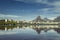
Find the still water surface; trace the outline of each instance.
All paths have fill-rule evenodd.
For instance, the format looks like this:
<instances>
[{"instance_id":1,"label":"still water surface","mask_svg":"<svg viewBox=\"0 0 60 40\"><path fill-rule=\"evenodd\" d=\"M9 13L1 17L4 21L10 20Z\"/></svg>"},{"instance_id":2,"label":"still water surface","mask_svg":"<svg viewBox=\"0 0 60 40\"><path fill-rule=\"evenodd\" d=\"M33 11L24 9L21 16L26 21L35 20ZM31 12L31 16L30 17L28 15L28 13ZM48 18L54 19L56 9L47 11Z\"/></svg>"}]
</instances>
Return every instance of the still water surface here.
<instances>
[{"instance_id":1,"label":"still water surface","mask_svg":"<svg viewBox=\"0 0 60 40\"><path fill-rule=\"evenodd\" d=\"M60 40L60 29L43 29L33 28L25 27L21 28L17 27L17 28L10 29L6 29L6 28L2 30L1 28L0 30L0 40Z\"/></svg>"}]
</instances>

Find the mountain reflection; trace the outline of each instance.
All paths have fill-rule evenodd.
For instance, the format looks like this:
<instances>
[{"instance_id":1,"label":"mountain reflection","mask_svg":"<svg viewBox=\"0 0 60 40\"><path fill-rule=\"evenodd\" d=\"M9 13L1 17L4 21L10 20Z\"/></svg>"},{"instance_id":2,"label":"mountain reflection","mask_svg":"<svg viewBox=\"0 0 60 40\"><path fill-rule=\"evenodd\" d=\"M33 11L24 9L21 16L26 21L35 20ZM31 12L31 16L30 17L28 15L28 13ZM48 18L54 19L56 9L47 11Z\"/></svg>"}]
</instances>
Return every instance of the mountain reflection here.
<instances>
[{"instance_id":1,"label":"mountain reflection","mask_svg":"<svg viewBox=\"0 0 60 40\"><path fill-rule=\"evenodd\" d=\"M54 30L58 33L60 33L60 28L55 28Z\"/></svg>"},{"instance_id":2,"label":"mountain reflection","mask_svg":"<svg viewBox=\"0 0 60 40\"><path fill-rule=\"evenodd\" d=\"M44 29L40 28L42 29L38 28L40 29L36 28L34 29L39 35L43 29L44 32L50 31L48 30L52 30L53 29ZM54 28L53 30L58 33L59 35L60 33L60 28Z\"/></svg>"},{"instance_id":3,"label":"mountain reflection","mask_svg":"<svg viewBox=\"0 0 60 40\"><path fill-rule=\"evenodd\" d=\"M30 28L36 31L39 35L43 29L44 32L46 32L53 29L55 31L59 34L60 32L60 28L47 28L49 29L45 28L39 28L35 27L34 29L32 26L32 28L29 26L29 28ZM0 30L3 30L8 31L9 29L12 30L15 28L21 28L19 29L27 28L28 26L18 27L20 26L15 27L13 26L11 27L0 27Z\"/></svg>"}]
</instances>

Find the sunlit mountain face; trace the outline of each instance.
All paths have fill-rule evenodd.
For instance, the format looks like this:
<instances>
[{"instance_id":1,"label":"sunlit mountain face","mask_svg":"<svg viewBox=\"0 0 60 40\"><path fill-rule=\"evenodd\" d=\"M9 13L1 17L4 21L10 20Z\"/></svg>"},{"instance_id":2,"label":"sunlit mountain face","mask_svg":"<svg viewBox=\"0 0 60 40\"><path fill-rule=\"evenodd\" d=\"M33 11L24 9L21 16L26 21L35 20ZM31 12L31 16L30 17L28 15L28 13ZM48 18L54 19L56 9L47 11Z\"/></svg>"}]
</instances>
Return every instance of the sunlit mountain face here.
<instances>
[{"instance_id":1,"label":"sunlit mountain face","mask_svg":"<svg viewBox=\"0 0 60 40\"><path fill-rule=\"evenodd\" d=\"M8 19L21 20L28 20L26 21L32 20L38 16L41 16L43 18L47 18L52 19L52 20L58 16L60 16L60 8L59 10L60 6L60 3L59 5L60 1L60 0L0 0L0 19Z\"/></svg>"}]
</instances>

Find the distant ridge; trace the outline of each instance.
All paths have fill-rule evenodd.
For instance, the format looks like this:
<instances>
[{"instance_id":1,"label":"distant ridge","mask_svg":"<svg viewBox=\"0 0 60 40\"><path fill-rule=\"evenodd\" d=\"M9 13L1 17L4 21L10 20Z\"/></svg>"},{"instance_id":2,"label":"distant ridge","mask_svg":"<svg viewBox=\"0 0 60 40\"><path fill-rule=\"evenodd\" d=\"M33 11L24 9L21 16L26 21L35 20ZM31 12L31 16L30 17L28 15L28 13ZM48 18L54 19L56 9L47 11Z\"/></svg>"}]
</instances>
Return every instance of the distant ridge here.
<instances>
[{"instance_id":1,"label":"distant ridge","mask_svg":"<svg viewBox=\"0 0 60 40\"><path fill-rule=\"evenodd\" d=\"M32 21L34 22L38 22L45 21L40 17L42 16L37 16L37 18Z\"/></svg>"},{"instance_id":2,"label":"distant ridge","mask_svg":"<svg viewBox=\"0 0 60 40\"><path fill-rule=\"evenodd\" d=\"M60 22L60 16L59 16L53 20L56 22Z\"/></svg>"},{"instance_id":3,"label":"distant ridge","mask_svg":"<svg viewBox=\"0 0 60 40\"><path fill-rule=\"evenodd\" d=\"M51 20L47 18L42 19L41 16L37 16L34 20L31 21L34 22L47 22L47 21L51 22L55 21L56 22L60 22L60 16L59 16L53 20Z\"/></svg>"}]
</instances>

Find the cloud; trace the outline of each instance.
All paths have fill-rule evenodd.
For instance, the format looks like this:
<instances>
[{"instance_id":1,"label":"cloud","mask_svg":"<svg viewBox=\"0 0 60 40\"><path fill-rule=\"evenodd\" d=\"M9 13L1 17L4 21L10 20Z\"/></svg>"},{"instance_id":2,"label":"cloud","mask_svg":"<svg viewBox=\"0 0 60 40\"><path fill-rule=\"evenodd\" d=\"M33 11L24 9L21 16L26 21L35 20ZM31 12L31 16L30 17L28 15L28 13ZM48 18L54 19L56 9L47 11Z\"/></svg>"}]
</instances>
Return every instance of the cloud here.
<instances>
[{"instance_id":1,"label":"cloud","mask_svg":"<svg viewBox=\"0 0 60 40\"><path fill-rule=\"evenodd\" d=\"M55 18L58 16L60 16L60 8L55 7L53 8L47 8L39 9L36 11L40 12L41 16L45 18L46 17L53 20Z\"/></svg>"},{"instance_id":2,"label":"cloud","mask_svg":"<svg viewBox=\"0 0 60 40\"><path fill-rule=\"evenodd\" d=\"M0 14L0 19L10 19L17 20L21 20L23 17L23 16L11 15ZM25 18L26 17L24 17L24 18Z\"/></svg>"},{"instance_id":3,"label":"cloud","mask_svg":"<svg viewBox=\"0 0 60 40\"><path fill-rule=\"evenodd\" d=\"M47 2L49 0L15 0L13 1L18 1L30 3L38 3L43 2Z\"/></svg>"},{"instance_id":4,"label":"cloud","mask_svg":"<svg viewBox=\"0 0 60 40\"><path fill-rule=\"evenodd\" d=\"M41 3L51 5L55 6L58 5L59 7L60 4L60 0L13 0L15 1L19 1L29 3Z\"/></svg>"},{"instance_id":5,"label":"cloud","mask_svg":"<svg viewBox=\"0 0 60 40\"><path fill-rule=\"evenodd\" d=\"M60 1L55 1L55 2L50 5L56 6L52 9L57 13L60 13Z\"/></svg>"},{"instance_id":6,"label":"cloud","mask_svg":"<svg viewBox=\"0 0 60 40\"><path fill-rule=\"evenodd\" d=\"M18 1L30 3L51 3L56 1L60 1L58 0L15 0L13 1Z\"/></svg>"},{"instance_id":7,"label":"cloud","mask_svg":"<svg viewBox=\"0 0 60 40\"><path fill-rule=\"evenodd\" d=\"M55 2L50 3L46 1L46 4L54 6L53 8L45 8L39 9L40 12L50 14L48 13L53 14L60 15L60 1L58 0L53 1Z\"/></svg>"},{"instance_id":8,"label":"cloud","mask_svg":"<svg viewBox=\"0 0 60 40\"><path fill-rule=\"evenodd\" d=\"M51 5L60 6L60 1L57 1L53 3L53 4Z\"/></svg>"},{"instance_id":9,"label":"cloud","mask_svg":"<svg viewBox=\"0 0 60 40\"><path fill-rule=\"evenodd\" d=\"M20 1L30 3L41 3L49 5L54 6L53 8L44 8L36 10L40 12L40 14L43 13L41 14L45 17L48 17L49 19L53 19L57 17L58 16L60 16L60 0L14 0L16 1Z\"/></svg>"},{"instance_id":10,"label":"cloud","mask_svg":"<svg viewBox=\"0 0 60 40\"><path fill-rule=\"evenodd\" d=\"M43 13L44 17L45 15L51 16L52 19L56 16L59 16L60 14L60 1L55 0L57 1L54 0L53 2L49 2L49 0L13 0L15 1L19 1L29 3L44 3L45 4L55 6L52 8L45 8L39 9L37 10L41 12L39 13ZM7 18L18 19L22 18L21 19L24 17L20 16L12 15L8 15L0 14L0 17ZM56 15L53 15L54 17L52 17L52 14L54 14ZM24 11L24 10L23 9L23 11ZM48 15L48 14L49 14L50 15Z\"/></svg>"}]
</instances>

